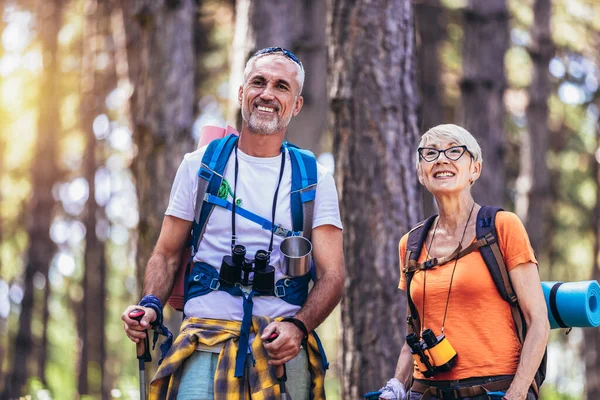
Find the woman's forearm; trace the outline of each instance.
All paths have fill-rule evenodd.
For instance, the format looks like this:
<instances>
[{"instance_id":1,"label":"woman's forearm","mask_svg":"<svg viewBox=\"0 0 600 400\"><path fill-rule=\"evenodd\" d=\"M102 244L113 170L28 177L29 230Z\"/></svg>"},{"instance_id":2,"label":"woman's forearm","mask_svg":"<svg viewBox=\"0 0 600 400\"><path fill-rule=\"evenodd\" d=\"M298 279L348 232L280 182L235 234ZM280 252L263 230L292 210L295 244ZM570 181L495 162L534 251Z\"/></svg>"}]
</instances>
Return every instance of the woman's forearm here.
<instances>
[{"instance_id":1,"label":"woman's forearm","mask_svg":"<svg viewBox=\"0 0 600 400\"><path fill-rule=\"evenodd\" d=\"M528 391L534 378L544 354L547 344L550 327L547 319L544 314L543 318L537 318L528 329L525 341L523 345L518 368L512 383L506 394L506 398L511 399L525 399Z\"/></svg>"},{"instance_id":2,"label":"woman's forearm","mask_svg":"<svg viewBox=\"0 0 600 400\"><path fill-rule=\"evenodd\" d=\"M395 374L395 378L399 381L408 389L412 385L412 381L414 364L412 355L409 348L407 344L404 344L399 357L397 365Z\"/></svg>"}]
</instances>

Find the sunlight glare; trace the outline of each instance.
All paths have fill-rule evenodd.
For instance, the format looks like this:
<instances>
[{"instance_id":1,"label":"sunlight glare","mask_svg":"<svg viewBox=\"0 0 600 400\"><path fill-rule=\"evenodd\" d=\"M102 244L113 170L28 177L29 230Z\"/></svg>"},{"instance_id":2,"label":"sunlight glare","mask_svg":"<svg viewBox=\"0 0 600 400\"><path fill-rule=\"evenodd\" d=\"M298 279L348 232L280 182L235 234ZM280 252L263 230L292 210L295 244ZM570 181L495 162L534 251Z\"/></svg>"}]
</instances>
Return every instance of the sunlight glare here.
<instances>
[{"instance_id":1,"label":"sunlight glare","mask_svg":"<svg viewBox=\"0 0 600 400\"><path fill-rule=\"evenodd\" d=\"M44 275L40 272L39 271L34 274L33 280L33 284L35 288L39 290L43 290L46 284L46 279Z\"/></svg>"},{"instance_id":2,"label":"sunlight glare","mask_svg":"<svg viewBox=\"0 0 600 400\"><path fill-rule=\"evenodd\" d=\"M52 287L57 288L62 288L64 283L64 277L58 270L55 264L55 262L50 268L48 278Z\"/></svg>"},{"instance_id":3,"label":"sunlight glare","mask_svg":"<svg viewBox=\"0 0 600 400\"><path fill-rule=\"evenodd\" d=\"M14 283L10 288L9 292L9 296L11 301L16 304L20 304L22 302L24 294L24 290L23 289L19 283Z\"/></svg>"},{"instance_id":4,"label":"sunlight glare","mask_svg":"<svg viewBox=\"0 0 600 400\"><path fill-rule=\"evenodd\" d=\"M75 270L75 261L73 256L64 252L59 252L56 256L54 261L57 268L60 273L64 276L68 277L72 276Z\"/></svg>"},{"instance_id":5,"label":"sunlight glare","mask_svg":"<svg viewBox=\"0 0 600 400\"><path fill-rule=\"evenodd\" d=\"M129 239L129 233L127 229L121 225L115 224L112 228L110 232L110 237L112 242L118 245L123 245L127 243Z\"/></svg>"},{"instance_id":6,"label":"sunlight glare","mask_svg":"<svg viewBox=\"0 0 600 400\"><path fill-rule=\"evenodd\" d=\"M32 72L35 73L41 72L43 68L43 58L40 52L36 50L32 50L24 54L22 61L23 67Z\"/></svg>"},{"instance_id":7,"label":"sunlight glare","mask_svg":"<svg viewBox=\"0 0 600 400\"><path fill-rule=\"evenodd\" d=\"M68 195L67 201L74 202L84 202L88 200L89 194L89 189L88 182L84 178L80 177L73 180L68 186L67 197Z\"/></svg>"},{"instance_id":8,"label":"sunlight glare","mask_svg":"<svg viewBox=\"0 0 600 400\"><path fill-rule=\"evenodd\" d=\"M11 52L22 52L27 46L31 40L32 32L31 25L34 17L28 12L12 12L9 17L9 22L4 31L2 38L2 43L6 51Z\"/></svg>"},{"instance_id":9,"label":"sunlight glare","mask_svg":"<svg viewBox=\"0 0 600 400\"><path fill-rule=\"evenodd\" d=\"M572 105L577 105L582 104L585 100L585 95L581 87L570 82L564 82L559 86L558 93L559 97L564 103Z\"/></svg>"},{"instance_id":10,"label":"sunlight glare","mask_svg":"<svg viewBox=\"0 0 600 400\"><path fill-rule=\"evenodd\" d=\"M566 72L566 68L564 64L561 60L557 58L553 58L550 62L549 66L549 70L551 74L557 78L563 78Z\"/></svg>"},{"instance_id":11,"label":"sunlight glare","mask_svg":"<svg viewBox=\"0 0 600 400\"><path fill-rule=\"evenodd\" d=\"M86 229L84 224L80 221L73 221L70 226L70 233L68 239L69 246L73 248L79 245L81 241L85 238L86 234Z\"/></svg>"},{"instance_id":12,"label":"sunlight glare","mask_svg":"<svg viewBox=\"0 0 600 400\"><path fill-rule=\"evenodd\" d=\"M0 279L0 318L5 319L9 317L10 311L9 291L9 287L6 281Z\"/></svg>"},{"instance_id":13,"label":"sunlight glare","mask_svg":"<svg viewBox=\"0 0 600 400\"><path fill-rule=\"evenodd\" d=\"M96 236L99 240L104 242L109 237L110 233L110 223L107 219L101 218L103 219L98 220L96 226Z\"/></svg>"},{"instance_id":14,"label":"sunlight glare","mask_svg":"<svg viewBox=\"0 0 600 400\"><path fill-rule=\"evenodd\" d=\"M98 205L105 206L108 202L110 198L111 194L111 179L109 170L105 167L101 167L96 171L95 178L95 199Z\"/></svg>"},{"instance_id":15,"label":"sunlight glare","mask_svg":"<svg viewBox=\"0 0 600 400\"><path fill-rule=\"evenodd\" d=\"M133 91L133 86L130 84L121 84L111 92L106 98L105 104L109 110L115 110L120 108L124 106L129 98Z\"/></svg>"},{"instance_id":16,"label":"sunlight glare","mask_svg":"<svg viewBox=\"0 0 600 400\"><path fill-rule=\"evenodd\" d=\"M62 244L66 242L68 238L69 222L65 220L61 219L57 219L51 224L50 231L50 236L53 242L57 244Z\"/></svg>"},{"instance_id":17,"label":"sunlight glare","mask_svg":"<svg viewBox=\"0 0 600 400\"><path fill-rule=\"evenodd\" d=\"M21 63L21 55L17 54L10 53L3 56L0 60L0 73L3 77L7 77L18 69Z\"/></svg>"},{"instance_id":18,"label":"sunlight glare","mask_svg":"<svg viewBox=\"0 0 600 400\"><path fill-rule=\"evenodd\" d=\"M109 137L108 141L111 147L116 150L125 152L131 149L132 143L132 136L130 130L126 127L121 126L113 130Z\"/></svg>"},{"instance_id":19,"label":"sunlight glare","mask_svg":"<svg viewBox=\"0 0 600 400\"><path fill-rule=\"evenodd\" d=\"M100 114L94 119L93 124L93 131L95 135L98 140L103 140L109 135L110 131L110 120L106 114Z\"/></svg>"}]
</instances>

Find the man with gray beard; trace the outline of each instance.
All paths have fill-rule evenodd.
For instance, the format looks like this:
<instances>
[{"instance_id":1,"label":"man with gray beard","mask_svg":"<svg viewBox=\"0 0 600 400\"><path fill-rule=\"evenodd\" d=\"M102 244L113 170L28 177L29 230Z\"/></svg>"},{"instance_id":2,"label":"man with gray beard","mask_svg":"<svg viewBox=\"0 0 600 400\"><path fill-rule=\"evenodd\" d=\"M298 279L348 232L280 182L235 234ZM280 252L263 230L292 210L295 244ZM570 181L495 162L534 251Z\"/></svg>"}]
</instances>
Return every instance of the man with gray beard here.
<instances>
[{"instance_id":1,"label":"man with gray beard","mask_svg":"<svg viewBox=\"0 0 600 400\"><path fill-rule=\"evenodd\" d=\"M333 174L315 161L311 153L284 142L287 126L303 105L304 68L296 56L286 49L273 47L258 51L248 60L238 95L243 120L240 136L220 139L185 156L174 182L159 239L147 266L144 284L144 297L139 304L129 306L122 315L127 336L136 343L145 339L145 329L162 321L162 306L169 297L184 246L200 214L201 232L187 283L182 329L150 385L150 399L249 399L253 396L266 399L284 399L287 391L294 400L325 398L323 381L326 361L314 329L327 317L340 300L345 276L342 246L342 228ZM281 242L302 235L312 247L313 271L297 276L291 273L280 248ZM219 176L218 196L210 193L213 176ZM145 311L140 322L129 317L135 309ZM271 274L263 288L256 277L265 275L266 270ZM223 171L210 170L210 164L224 164ZM200 180L209 175L208 189ZM314 283L309 293L308 285L311 275Z\"/></svg>"}]
</instances>

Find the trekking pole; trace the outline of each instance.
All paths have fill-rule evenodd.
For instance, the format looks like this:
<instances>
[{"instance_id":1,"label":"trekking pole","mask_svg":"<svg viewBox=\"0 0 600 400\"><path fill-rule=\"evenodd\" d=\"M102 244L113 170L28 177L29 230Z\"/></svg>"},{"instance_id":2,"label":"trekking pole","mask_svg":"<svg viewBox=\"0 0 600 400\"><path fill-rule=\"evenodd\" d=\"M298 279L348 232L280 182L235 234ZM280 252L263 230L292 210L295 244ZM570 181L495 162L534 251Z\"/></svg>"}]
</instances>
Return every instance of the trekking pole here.
<instances>
[{"instance_id":1,"label":"trekking pole","mask_svg":"<svg viewBox=\"0 0 600 400\"><path fill-rule=\"evenodd\" d=\"M286 386L285 382L287 381L287 376L286 371L285 364L276 367L276 377L280 387L280 400L289 400L287 393ZM279 335L274 331L265 341L269 343L276 339Z\"/></svg>"},{"instance_id":2,"label":"trekking pole","mask_svg":"<svg viewBox=\"0 0 600 400\"><path fill-rule=\"evenodd\" d=\"M146 335L143 341L136 343L136 352L139 365L140 394L140 400L146 400L146 390L145 367L145 362L149 362L152 361L149 347L149 343L148 330L143 331ZM134 320L140 322L145 313L142 309L136 309L129 312L129 317Z\"/></svg>"},{"instance_id":3,"label":"trekking pole","mask_svg":"<svg viewBox=\"0 0 600 400\"><path fill-rule=\"evenodd\" d=\"M285 365L284 363L283 365L277 366L276 370L277 380L279 381L280 391L281 396L280 399L283 400L287 400L289 399L287 393L286 385L287 377Z\"/></svg>"}]
</instances>

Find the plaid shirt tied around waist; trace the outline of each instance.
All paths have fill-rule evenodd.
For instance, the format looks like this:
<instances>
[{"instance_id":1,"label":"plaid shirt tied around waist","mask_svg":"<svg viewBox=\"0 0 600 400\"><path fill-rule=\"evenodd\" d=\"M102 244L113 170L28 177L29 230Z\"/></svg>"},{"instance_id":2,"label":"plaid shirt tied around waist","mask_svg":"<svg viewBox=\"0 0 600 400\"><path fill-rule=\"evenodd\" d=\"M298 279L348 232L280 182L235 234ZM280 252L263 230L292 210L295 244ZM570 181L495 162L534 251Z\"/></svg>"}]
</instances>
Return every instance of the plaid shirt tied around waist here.
<instances>
[{"instance_id":1,"label":"plaid shirt tied around waist","mask_svg":"<svg viewBox=\"0 0 600 400\"><path fill-rule=\"evenodd\" d=\"M253 340L251 348L254 364L248 369L249 377L235 378L234 373L241 326L242 322L199 318L188 318L183 322L181 331L150 383L149 400L176 400L184 362L196 349L198 343L208 346L224 344L219 356L214 379L214 400L275 400L280 398L280 389L275 373L275 367L268 364L269 357L259 337L264 329L272 321L267 317L252 316L251 331L256 333L257 338ZM311 400L320 400L325 399L324 381L325 373L324 361L321 355L320 345L312 332L307 339L307 351L311 381Z\"/></svg>"}]
</instances>

